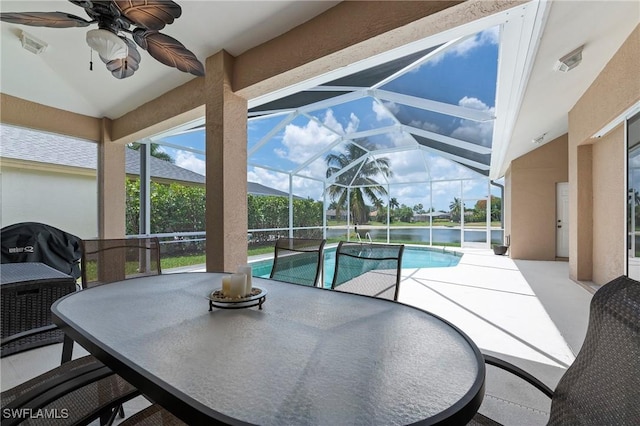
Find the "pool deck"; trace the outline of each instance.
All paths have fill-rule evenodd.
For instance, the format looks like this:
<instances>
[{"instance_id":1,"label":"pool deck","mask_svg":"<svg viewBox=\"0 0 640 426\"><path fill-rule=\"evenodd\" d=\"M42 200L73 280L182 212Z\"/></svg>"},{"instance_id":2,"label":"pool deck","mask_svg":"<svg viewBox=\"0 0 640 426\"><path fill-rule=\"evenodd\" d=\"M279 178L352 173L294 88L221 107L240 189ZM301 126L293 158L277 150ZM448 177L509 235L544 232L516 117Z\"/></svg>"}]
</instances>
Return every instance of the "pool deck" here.
<instances>
[{"instance_id":1,"label":"pool deck","mask_svg":"<svg viewBox=\"0 0 640 426\"><path fill-rule=\"evenodd\" d=\"M438 315L464 331L478 346L483 353L495 355L526 370L554 389L559 379L578 353L586 334L590 301L596 288L570 280L568 262L556 261L534 261L514 260L506 256L496 256L491 249L457 249L464 254L456 267L442 268L403 269L399 301L418 307ZM480 411L503 424L523 425L546 424L550 405L548 398L490 367L487 372L487 381L484 401Z\"/></svg>"},{"instance_id":2,"label":"pool deck","mask_svg":"<svg viewBox=\"0 0 640 426\"><path fill-rule=\"evenodd\" d=\"M568 262L521 261L494 255L491 249L458 249L446 248L464 253L458 265L454 267L403 269L399 301L424 309L441 317L459 328L473 340L484 353L495 354L524 368L553 387L568 365L572 363L582 344L586 332L589 305L594 289L569 280ZM57 344L0 359L1 389L7 389L59 365L62 344ZM517 395L522 398L513 404L513 389L501 383L497 387L488 384L483 408L497 401L509 400L514 407L525 407L526 415L541 416L544 420L545 402L529 401L529 395ZM502 419L507 424L530 424L522 414L517 412ZM149 404L143 398L138 398L125 406L128 415ZM86 353L79 345L75 345L74 358ZM189 270L205 270L200 266ZM174 272L186 271L182 268Z\"/></svg>"},{"instance_id":3,"label":"pool deck","mask_svg":"<svg viewBox=\"0 0 640 426\"><path fill-rule=\"evenodd\" d=\"M539 267L556 269L560 276L565 269L567 283L580 295L581 302L587 304L591 294L584 288L568 279L568 264L564 262L537 262L515 261L505 256L496 256L490 250L461 249L465 253L456 267L403 269L399 301L419 307L442 317L460 328L472 338L481 349L564 368L571 364L580 346L586 327L588 307L581 304L584 310L571 328L577 327L583 331L571 332L569 342L567 332L563 333L553 321L543 302L534 289L538 284L544 286L543 279L534 283L530 282L536 277L536 263L540 263Z\"/></svg>"}]
</instances>

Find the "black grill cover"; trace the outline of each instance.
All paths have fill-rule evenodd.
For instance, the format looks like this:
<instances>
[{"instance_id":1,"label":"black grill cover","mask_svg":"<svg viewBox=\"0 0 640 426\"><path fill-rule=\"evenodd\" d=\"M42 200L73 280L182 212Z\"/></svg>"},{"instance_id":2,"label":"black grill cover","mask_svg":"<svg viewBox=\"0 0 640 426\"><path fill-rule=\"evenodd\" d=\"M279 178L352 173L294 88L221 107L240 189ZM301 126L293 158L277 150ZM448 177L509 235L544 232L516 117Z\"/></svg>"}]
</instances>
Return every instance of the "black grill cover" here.
<instances>
[{"instance_id":1,"label":"black grill cover","mask_svg":"<svg viewBox=\"0 0 640 426\"><path fill-rule=\"evenodd\" d=\"M0 230L1 263L39 262L72 276L77 279L81 276L79 264L82 255L81 238L51 226L35 222L25 222L6 226Z\"/></svg>"}]
</instances>

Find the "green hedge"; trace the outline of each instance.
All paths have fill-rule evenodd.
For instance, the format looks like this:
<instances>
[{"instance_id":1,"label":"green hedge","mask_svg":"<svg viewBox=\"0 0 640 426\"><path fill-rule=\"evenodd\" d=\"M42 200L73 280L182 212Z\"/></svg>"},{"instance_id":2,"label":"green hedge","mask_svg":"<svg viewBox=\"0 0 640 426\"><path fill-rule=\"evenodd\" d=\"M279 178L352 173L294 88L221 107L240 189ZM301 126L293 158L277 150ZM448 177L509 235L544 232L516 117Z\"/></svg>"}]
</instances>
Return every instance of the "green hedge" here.
<instances>
[{"instance_id":1,"label":"green hedge","mask_svg":"<svg viewBox=\"0 0 640 426\"><path fill-rule=\"evenodd\" d=\"M205 230L205 209L206 195L203 187L181 185L176 183L168 184L160 184L151 182L151 233L194 232ZM279 196L258 196L249 194L247 199L248 207L248 229L275 228L289 228L289 198ZM307 199L293 199L294 227L322 226L322 202ZM140 181L128 179L126 183L126 231L128 235L139 234L139 211ZM166 244L165 248L173 253L193 253L204 249L204 242L191 242L182 244ZM266 243L271 244L280 234L287 235L287 231L281 232L253 232L250 237L250 243L255 244ZM322 234L321 230L300 230L295 232L297 237L316 237Z\"/></svg>"}]
</instances>

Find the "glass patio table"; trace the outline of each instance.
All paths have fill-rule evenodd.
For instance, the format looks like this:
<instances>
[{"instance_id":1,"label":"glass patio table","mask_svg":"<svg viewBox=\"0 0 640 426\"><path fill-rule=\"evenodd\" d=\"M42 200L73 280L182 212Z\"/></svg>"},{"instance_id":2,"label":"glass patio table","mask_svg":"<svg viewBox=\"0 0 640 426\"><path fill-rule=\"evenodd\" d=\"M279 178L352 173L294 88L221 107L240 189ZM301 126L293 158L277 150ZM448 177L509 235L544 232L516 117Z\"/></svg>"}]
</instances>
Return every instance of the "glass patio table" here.
<instances>
[{"instance_id":1,"label":"glass patio table","mask_svg":"<svg viewBox=\"0 0 640 426\"><path fill-rule=\"evenodd\" d=\"M322 425L465 424L476 412L483 398L485 372L482 356L475 344L457 328L432 314L400 303L318 288L254 278L253 285L267 291L263 305L242 309L209 309L208 294L221 287L222 273L182 273L126 280L81 291L57 301L52 308L55 323L96 357L139 389L145 396L164 407L189 424L211 424Z\"/></svg>"}]
</instances>

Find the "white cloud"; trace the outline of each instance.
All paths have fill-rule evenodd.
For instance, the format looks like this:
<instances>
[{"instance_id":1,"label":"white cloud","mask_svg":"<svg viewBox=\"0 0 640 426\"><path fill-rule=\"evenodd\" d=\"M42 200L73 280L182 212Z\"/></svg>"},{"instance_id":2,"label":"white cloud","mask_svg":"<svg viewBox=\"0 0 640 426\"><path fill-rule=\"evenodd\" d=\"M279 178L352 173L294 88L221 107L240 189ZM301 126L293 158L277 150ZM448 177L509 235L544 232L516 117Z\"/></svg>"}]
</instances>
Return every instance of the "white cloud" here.
<instances>
[{"instance_id":1,"label":"white cloud","mask_svg":"<svg viewBox=\"0 0 640 426\"><path fill-rule=\"evenodd\" d=\"M438 55L430 59L426 64L432 66L438 64L445 56L452 55L460 57L464 57L472 51L479 47L486 45L497 45L499 42L499 27L497 26L483 31L460 42Z\"/></svg>"},{"instance_id":2,"label":"white cloud","mask_svg":"<svg viewBox=\"0 0 640 426\"><path fill-rule=\"evenodd\" d=\"M372 109L376 116L376 121L382 121L390 119L394 121L394 115L398 113L400 108L396 103L392 102L385 102L381 103L376 101L372 101Z\"/></svg>"},{"instance_id":3,"label":"white cloud","mask_svg":"<svg viewBox=\"0 0 640 426\"><path fill-rule=\"evenodd\" d=\"M305 126L298 126L294 124L286 125L281 148L274 150L277 155L298 164L303 163L311 157L325 148L339 137L339 134L354 132L357 128L359 124L359 119L355 114L351 113L349 122L345 128L336 120L332 110L328 110L323 120L324 126L311 119Z\"/></svg>"},{"instance_id":4,"label":"white cloud","mask_svg":"<svg viewBox=\"0 0 640 426\"><path fill-rule=\"evenodd\" d=\"M408 124L411 126L421 129L437 133L441 131L440 130L439 126L433 123L420 121L418 120L413 120Z\"/></svg>"},{"instance_id":5,"label":"white cloud","mask_svg":"<svg viewBox=\"0 0 640 426\"><path fill-rule=\"evenodd\" d=\"M205 175L206 168L206 164L204 160L198 158L192 153L188 151L180 151L176 151L175 157L175 164L180 167L187 169L200 174Z\"/></svg>"},{"instance_id":6,"label":"white cloud","mask_svg":"<svg viewBox=\"0 0 640 426\"><path fill-rule=\"evenodd\" d=\"M289 191L289 180L286 174L273 172L265 169L254 167L248 171L247 176L247 180L251 182L255 182L276 189L287 192Z\"/></svg>"},{"instance_id":7,"label":"white cloud","mask_svg":"<svg viewBox=\"0 0 640 426\"><path fill-rule=\"evenodd\" d=\"M247 174L247 180L251 182L256 182L269 187L288 193L289 189L289 179L287 174L279 173L256 167L252 167ZM308 179L294 177L292 180L292 193L297 196L318 200L322 200L322 183Z\"/></svg>"},{"instance_id":8,"label":"white cloud","mask_svg":"<svg viewBox=\"0 0 640 426\"><path fill-rule=\"evenodd\" d=\"M484 146L491 146L493 131L493 121L479 122L468 120L460 120L460 126L454 130L451 134L452 137L467 141L478 142ZM495 108L489 107L480 100L479 99L465 96L457 103L461 106L464 107L488 112L494 116Z\"/></svg>"},{"instance_id":9,"label":"white cloud","mask_svg":"<svg viewBox=\"0 0 640 426\"><path fill-rule=\"evenodd\" d=\"M489 107L485 103L478 99L473 97L469 97L465 96L458 102L459 106L467 108L485 111L489 111L493 109Z\"/></svg>"}]
</instances>

